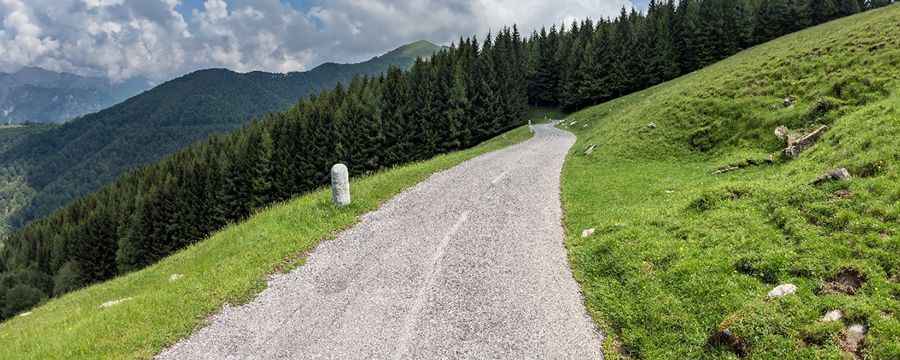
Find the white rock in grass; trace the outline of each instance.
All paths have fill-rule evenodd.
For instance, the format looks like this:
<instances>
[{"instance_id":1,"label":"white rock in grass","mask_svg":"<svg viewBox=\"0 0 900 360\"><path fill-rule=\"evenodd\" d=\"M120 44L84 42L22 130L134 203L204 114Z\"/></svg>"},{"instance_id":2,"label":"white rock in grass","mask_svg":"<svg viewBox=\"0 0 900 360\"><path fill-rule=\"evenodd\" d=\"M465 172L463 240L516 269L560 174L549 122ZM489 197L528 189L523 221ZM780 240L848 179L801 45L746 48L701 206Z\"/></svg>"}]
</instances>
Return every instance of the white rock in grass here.
<instances>
[{"instance_id":1,"label":"white rock in grass","mask_svg":"<svg viewBox=\"0 0 900 360\"><path fill-rule=\"evenodd\" d=\"M174 282L184 277L184 275L183 274L179 274L175 273L177 274L173 274L169 277L169 281L171 282Z\"/></svg>"},{"instance_id":2,"label":"white rock in grass","mask_svg":"<svg viewBox=\"0 0 900 360\"><path fill-rule=\"evenodd\" d=\"M840 341L841 348L845 351L855 355L854 358L862 358L859 353L865 340L865 335L867 331L866 326L859 324L855 324L846 329Z\"/></svg>"},{"instance_id":3,"label":"white rock in grass","mask_svg":"<svg viewBox=\"0 0 900 360\"><path fill-rule=\"evenodd\" d=\"M20 317L26 317L31 315L33 313L29 311L30 312L25 312L18 315Z\"/></svg>"},{"instance_id":4,"label":"white rock in grass","mask_svg":"<svg viewBox=\"0 0 900 360\"><path fill-rule=\"evenodd\" d=\"M837 321L843 318L843 314L841 310L834 310L827 312L820 320L820 321L825 322L830 322Z\"/></svg>"},{"instance_id":5,"label":"white rock in grass","mask_svg":"<svg viewBox=\"0 0 900 360\"><path fill-rule=\"evenodd\" d=\"M581 236L583 238L589 237L590 236L594 234L595 230L594 228L590 228L582 231Z\"/></svg>"},{"instance_id":6,"label":"white rock in grass","mask_svg":"<svg viewBox=\"0 0 900 360\"><path fill-rule=\"evenodd\" d=\"M778 286L771 290L768 294L768 298L779 298L788 295L794 294L798 289L797 285L791 284L783 284Z\"/></svg>"},{"instance_id":7,"label":"white rock in grass","mask_svg":"<svg viewBox=\"0 0 900 360\"><path fill-rule=\"evenodd\" d=\"M108 308L113 306L118 305L127 301L129 301L133 299L132 297L128 297L122 299L110 301L104 303L99 306L101 308Z\"/></svg>"}]
</instances>

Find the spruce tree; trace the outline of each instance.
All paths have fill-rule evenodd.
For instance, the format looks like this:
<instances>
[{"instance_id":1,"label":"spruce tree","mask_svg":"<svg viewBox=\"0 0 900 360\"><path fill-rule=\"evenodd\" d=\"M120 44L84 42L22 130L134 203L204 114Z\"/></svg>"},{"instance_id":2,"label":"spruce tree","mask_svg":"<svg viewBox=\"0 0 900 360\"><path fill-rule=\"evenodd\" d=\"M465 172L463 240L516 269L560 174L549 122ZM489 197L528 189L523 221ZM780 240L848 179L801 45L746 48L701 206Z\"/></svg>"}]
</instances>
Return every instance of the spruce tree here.
<instances>
[{"instance_id":1,"label":"spruce tree","mask_svg":"<svg viewBox=\"0 0 900 360\"><path fill-rule=\"evenodd\" d=\"M812 25L820 24L834 19L838 14L838 9L834 0L809 0L808 5L808 12Z\"/></svg>"},{"instance_id":2,"label":"spruce tree","mask_svg":"<svg viewBox=\"0 0 900 360\"><path fill-rule=\"evenodd\" d=\"M847 16L855 14L861 11L861 8L858 0L837 0L838 4L837 5L837 12L839 16Z\"/></svg>"}]
</instances>

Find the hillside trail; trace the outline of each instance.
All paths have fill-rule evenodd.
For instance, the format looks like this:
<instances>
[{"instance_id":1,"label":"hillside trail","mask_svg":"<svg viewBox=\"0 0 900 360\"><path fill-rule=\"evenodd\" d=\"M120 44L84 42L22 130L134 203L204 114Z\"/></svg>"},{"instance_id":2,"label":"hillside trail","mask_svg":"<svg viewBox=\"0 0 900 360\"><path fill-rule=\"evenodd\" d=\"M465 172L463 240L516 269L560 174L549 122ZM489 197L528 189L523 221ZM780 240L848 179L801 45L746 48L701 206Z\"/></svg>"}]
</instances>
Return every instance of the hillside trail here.
<instances>
[{"instance_id":1,"label":"hillside trail","mask_svg":"<svg viewBox=\"0 0 900 360\"><path fill-rule=\"evenodd\" d=\"M547 125L535 125L535 137L525 142L474 158L448 170L436 174L384 204L381 208L362 217L359 224L339 234L335 240L322 242L302 267L270 280L268 288L247 305L226 308L205 327L160 354L158 359L601 359L601 338L584 308L580 292L568 266L561 223L560 174L567 151L575 142L574 135Z\"/></svg>"}]
</instances>

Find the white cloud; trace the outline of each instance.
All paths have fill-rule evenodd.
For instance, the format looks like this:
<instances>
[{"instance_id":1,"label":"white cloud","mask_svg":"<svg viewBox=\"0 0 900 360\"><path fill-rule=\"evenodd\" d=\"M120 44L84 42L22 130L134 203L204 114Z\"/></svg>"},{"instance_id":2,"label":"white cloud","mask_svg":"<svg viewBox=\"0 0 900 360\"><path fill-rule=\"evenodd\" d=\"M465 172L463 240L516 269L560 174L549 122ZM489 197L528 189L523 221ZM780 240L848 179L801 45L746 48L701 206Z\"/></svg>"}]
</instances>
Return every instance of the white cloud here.
<instances>
[{"instance_id":1,"label":"white cloud","mask_svg":"<svg viewBox=\"0 0 900 360\"><path fill-rule=\"evenodd\" d=\"M630 0L452 0L313 0L303 9L295 8L281 0L206 0L187 17L180 11L182 0L0 0L0 55L0 71L12 71L24 65L40 66L55 70L123 79L138 75L161 81L199 68L226 67L239 71L261 70L283 72L304 70L324 61L359 61L408 42L424 39L447 44L462 36L483 35L489 30L516 23L524 34L533 29L565 20L614 15Z\"/></svg>"}]
</instances>

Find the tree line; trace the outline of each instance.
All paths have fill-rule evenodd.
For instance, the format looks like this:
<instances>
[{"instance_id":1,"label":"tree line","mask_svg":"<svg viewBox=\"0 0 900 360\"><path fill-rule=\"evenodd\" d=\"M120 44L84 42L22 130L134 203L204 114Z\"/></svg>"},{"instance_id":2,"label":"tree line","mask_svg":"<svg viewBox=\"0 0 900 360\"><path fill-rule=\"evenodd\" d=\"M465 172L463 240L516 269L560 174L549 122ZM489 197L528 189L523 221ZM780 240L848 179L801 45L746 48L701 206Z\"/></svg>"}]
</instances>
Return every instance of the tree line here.
<instances>
[{"instance_id":1,"label":"tree line","mask_svg":"<svg viewBox=\"0 0 900 360\"><path fill-rule=\"evenodd\" d=\"M270 114L231 134L210 137L157 163L130 172L112 184L16 232L0 244L0 319L9 317L48 298L143 267L204 238L229 223L240 221L257 209L315 189L327 183L331 164L344 162L354 176L474 145L521 124L529 105L558 106L571 111L640 90L706 66L750 46L799 29L863 10L890 4L890 0L689 0L660 2L652 0L645 14L623 9L616 19L585 20L566 26L545 28L524 39L513 26L479 42L475 37L463 39L426 60L420 59L407 72L394 68L377 77L357 77L347 85L302 100L287 112Z\"/></svg>"},{"instance_id":2,"label":"tree line","mask_svg":"<svg viewBox=\"0 0 900 360\"><path fill-rule=\"evenodd\" d=\"M662 1L652 0L644 13L623 9L616 19L586 20L572 24L541 29L530 36L527 42L529 67L528 86L529 104L542 106L557 106L569 111L604 102L664 82L714 63L749 47L801 29L865 10L890 5L892 0L702 0Z\"/></svg>"}]
</instances>

